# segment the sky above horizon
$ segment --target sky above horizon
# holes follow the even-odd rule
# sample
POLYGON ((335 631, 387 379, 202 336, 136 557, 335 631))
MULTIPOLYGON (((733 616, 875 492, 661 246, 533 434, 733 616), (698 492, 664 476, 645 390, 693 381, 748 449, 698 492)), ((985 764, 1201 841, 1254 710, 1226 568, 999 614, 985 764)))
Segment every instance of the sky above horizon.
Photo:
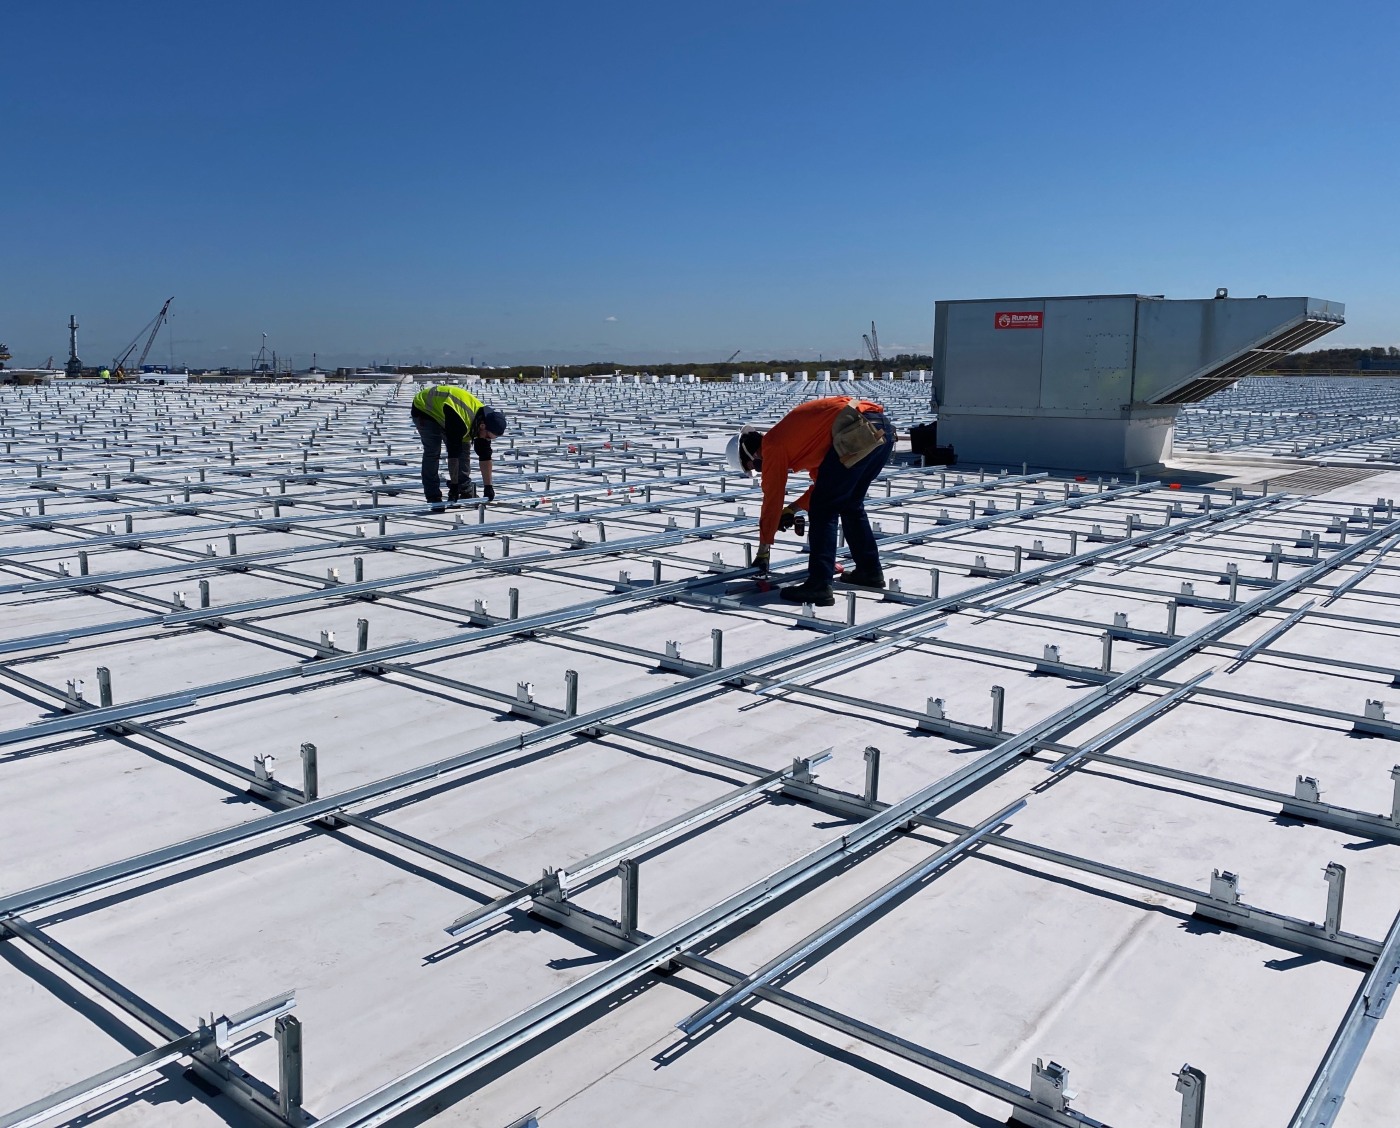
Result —
POLYGON ((885 352, 930 352, 936 299, 1137 292, 1177 297, 1305 295, 1345 302, 1348 323, 1316 346, 1400 344, 1397 91, 1388 65, 1400 24, 1395 3, 1035 4, 381 5, 98 5, 57 2, 6 10, 6 75, 0 86, 0 334, 19 367, 67 357, 67 317, 76 313, 84 362, 109 362, 172 294, 171 321, 149 359, 203 366, 245 366, 262 341, 295 364, 444 363, 654 362, 858 357, 873 319, 885 352))

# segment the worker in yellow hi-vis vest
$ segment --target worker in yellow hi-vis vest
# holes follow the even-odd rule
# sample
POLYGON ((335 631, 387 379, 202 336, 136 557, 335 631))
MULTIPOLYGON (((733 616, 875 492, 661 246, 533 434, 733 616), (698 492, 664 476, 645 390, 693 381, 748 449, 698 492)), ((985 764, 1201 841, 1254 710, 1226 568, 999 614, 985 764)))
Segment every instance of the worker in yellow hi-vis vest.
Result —
POLYGON ((426 500, 438 511, 444 507, 439 471, 442 448, 446 444, 449 473, 449 502, 476 496, 463 440, 470 435, 481 467, 484 495, 487 501, 494 501, 491 440, 500 437, 507 429, 506 417, 498 408, 488 406, 466 389, 453 385, 440 385, 422 389, 414 396, 411 417, 423 443, 422 480, 426 500))

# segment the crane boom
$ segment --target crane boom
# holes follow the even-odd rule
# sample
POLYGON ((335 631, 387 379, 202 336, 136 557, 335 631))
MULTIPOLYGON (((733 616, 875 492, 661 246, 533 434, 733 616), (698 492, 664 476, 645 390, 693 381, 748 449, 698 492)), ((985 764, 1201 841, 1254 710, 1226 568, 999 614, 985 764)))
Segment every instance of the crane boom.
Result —
POLYGON ((872 320, 870 333, 862 335, 868 352, 872 361, 878 366, 881 362, 881 358, 879 350, 879 346, 875 323, 872 320))
POLYGON ((173 296, 165 302, 156 318, 146 342, 137 365, 138 371, 144 363, 149 353, 155 338, 162 324, 166 322, 168 309, 173 300, 173 296))
POLYGON ((739 355, 742 350, 737 348, 734 353, 724 362, 726 364, 731 363, 739 355))
POLYGON ((114 373, 123 370, 125 364, 143 337, 148 334, 145 346, 136 367, 139 368, 144 363, 159 329, 166 320, 169 307, 173 300, 173 296, 164 303, 158 314, 139 331, 133 340, 114 362, 111 367, 114 373))

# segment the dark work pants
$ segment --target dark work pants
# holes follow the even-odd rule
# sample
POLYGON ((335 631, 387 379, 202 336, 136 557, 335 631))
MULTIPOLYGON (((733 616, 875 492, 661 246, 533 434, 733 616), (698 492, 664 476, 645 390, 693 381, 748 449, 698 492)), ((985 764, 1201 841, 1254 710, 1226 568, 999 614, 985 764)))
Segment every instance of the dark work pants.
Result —
POLYGON ((443 499, 439 470, 443 445, 446 439, 444 428, 424 413, 414 410, 411 414, 412 420, 420 436, 423 446, 422 469, 422 484, 426 500, 431 504, 441 503, 443 499))
POLYGON ((864 501, 870 485, 887 463, 894 444, 895 430, 882 413, 866 413, 867 420, 885 431, 886 441, 849 469, 843 465, 832 448, 820 466, 809 504, 810 531, 808 584, 829 588, 834 576, 838 517, 843 528, 847 545, 857 568, 867 572, 880 569, 877 544, 864 508, 864 501))

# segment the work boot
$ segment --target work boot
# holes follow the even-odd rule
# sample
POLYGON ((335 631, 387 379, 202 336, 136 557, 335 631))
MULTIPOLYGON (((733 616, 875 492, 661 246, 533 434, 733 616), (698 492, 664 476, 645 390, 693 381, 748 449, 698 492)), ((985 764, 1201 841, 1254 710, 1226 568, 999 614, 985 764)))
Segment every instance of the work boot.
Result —
POLYGON ((875 589, 884 589, 886 584, 882 571, 878 569, 866 570, 859 567, 851 571, 845 572, 836 578, 841 582, 847 585, 875 589))
POLYGON ((834 596, 832 586, 818 586, 807 581, 801 584, 782 588, 780 592, 782 599, 800 604, 809 604, 825 607, 834 605, 834 596))

